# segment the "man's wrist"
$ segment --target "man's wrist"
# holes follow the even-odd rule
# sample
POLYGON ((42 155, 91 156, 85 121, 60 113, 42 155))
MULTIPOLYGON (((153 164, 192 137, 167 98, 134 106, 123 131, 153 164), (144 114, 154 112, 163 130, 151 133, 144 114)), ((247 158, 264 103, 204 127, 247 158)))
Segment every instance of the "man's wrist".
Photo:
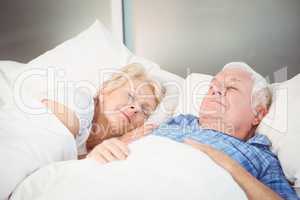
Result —
POLYGON ((233 177, 237 177, 244 169, 237 163, 236 162, 232 162, 232 164, 231 162, 229 166, 228 164, 227 170, 233 177))

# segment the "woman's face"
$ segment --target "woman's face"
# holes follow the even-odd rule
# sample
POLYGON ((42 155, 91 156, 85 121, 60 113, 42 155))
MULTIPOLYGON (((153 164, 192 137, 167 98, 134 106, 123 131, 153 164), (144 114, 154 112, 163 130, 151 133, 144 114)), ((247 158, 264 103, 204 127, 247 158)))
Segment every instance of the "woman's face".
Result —
POLYGON ((113 132, 114 136, 119 136, 140 126, 144 124, 145 121, 151 114, 155 109, 157 105, 155 96, 154 96, 152 88, 149 84, 139 80, 135 80, 128 82, 122 86, 112 91, 107 92, 106 93, 104 89, 103 98, 103 109, 104 114, 108 121, 109 125, 113 132))

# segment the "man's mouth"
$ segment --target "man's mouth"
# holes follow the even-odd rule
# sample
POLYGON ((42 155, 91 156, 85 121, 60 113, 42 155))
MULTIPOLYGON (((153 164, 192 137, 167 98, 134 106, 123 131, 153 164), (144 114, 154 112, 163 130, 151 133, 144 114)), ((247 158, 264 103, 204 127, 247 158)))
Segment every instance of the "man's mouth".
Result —
POLYGON ((220 101, 216 100, 209 100, 209 102, 214 103, 216 103, 222 106, 226 107, 225 104, 220 101))
POLYGON ((119 112, 126 118, 129 123, 131 123, 130 117, 124 112, 122 111, 119 112))

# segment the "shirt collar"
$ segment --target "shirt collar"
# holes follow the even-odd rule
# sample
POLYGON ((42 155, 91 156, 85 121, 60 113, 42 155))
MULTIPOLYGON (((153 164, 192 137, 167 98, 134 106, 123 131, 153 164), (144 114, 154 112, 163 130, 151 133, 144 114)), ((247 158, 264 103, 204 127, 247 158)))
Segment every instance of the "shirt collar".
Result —
POLYGON ((255 134, 253 137, 248 140, 247 141, 246 143, 253 145, 257 145, 266 147, 270 147, 271 146, 271 142, 266 136, 259 134, 255 134))

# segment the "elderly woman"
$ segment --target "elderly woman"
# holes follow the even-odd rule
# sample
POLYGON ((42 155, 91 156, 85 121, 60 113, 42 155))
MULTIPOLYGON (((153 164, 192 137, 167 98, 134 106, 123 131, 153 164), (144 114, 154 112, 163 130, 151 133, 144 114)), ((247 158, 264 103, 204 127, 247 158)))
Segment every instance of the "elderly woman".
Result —
POLYGON ((126 141, 135 137, 149 133, 155 126, 154 124, 143 125, 159 103, 164 94, 164 89, 156 82, 148 77, 141 65, 137 64, 131 64, 124 67, 119 71, 113 74, 110 80, 104 82, 101 88, 95 97, 92 97, 85 92, 72 92, 73 101, 69 105, 65 105, 57 101, 50 99, 43 99, 42 103, 46 105, 69 130, 74 136, 77 144, 78 154, 79 158, 83 158, 90 152, 89 156, 94 158, 102 162, 107 162, 116 159, 122 159, 126 158, 128 151, 126 141))

